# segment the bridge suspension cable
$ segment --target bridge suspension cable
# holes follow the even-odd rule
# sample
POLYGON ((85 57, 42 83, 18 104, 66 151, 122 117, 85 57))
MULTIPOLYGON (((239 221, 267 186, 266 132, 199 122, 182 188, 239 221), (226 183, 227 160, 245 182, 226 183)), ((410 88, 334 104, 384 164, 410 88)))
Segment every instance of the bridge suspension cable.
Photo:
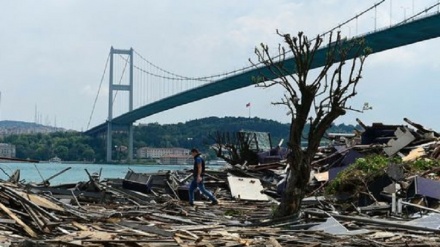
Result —
POLYGON ((94 101, 92 109, 88 122, 86 130, 87 128, 88 130, 93 116, 97 101, 101 90, 102 84, 103 83, 106 72, 110 58, 110 52, 109 54, 106 61, 103 73, 102 74, 101 79, 98 90, 97 94, 94 101))
MULTIPOLYGON (((408 18, 405 19, 401 22, 396 25, 400 25, 405 23, 409 21, 410 20, 412 20, 421 15, 424 13, 426 13, 432 9, 436 7, 440 6, 440 2, 438 2, 434 4, 417 13, 413 15, 408 18)), ((439 10, 436 11, 439 12, 439 10)))
POLYGON ((380 5, 384 2, 386 1, 384 0, 383 0, 379 2, 374 4, 374 5, 370 7, 353 17, 347 20, 331 29, 321 34, 320 36, 325 36, 325 35, 330 33, 337 29, 341 28, 341 27, 350 22, 357 19, 359 17, 373 9, 377 8, 380 5))
POLYGON ((254 66, 249 66, 231 71, 217 74, 209 75, 211 76, 193 77, 185 76, 174 73, 164 69, 156 65, 145 58, 135 50, 134 51, 136 55, 137 55, 148 64, 157 69, 160 71, 165 72, 163 73, 167 74, 171 76, 164 76, 152 73, 136 66, 135 64, 134 67, 142 72, 152 76, 158 77, 163 79, 176 80, 185 80, 200 81, 211 82, 215 79, 222 78, 241 72, 242 72, 253 67, 254 66))
MULTIPOLYGON (((162 75, 148 71, 136 65, 133 65, 134 68, 145 74, 162 79, 178 81, 193 81, 212 82, 216 79, 225 78, 229 76, 247 71, 263 64, 259 62, 239 69, 238 69, 227 72, 216 74, 211 75, 207 76, 195 77, 186 76, 171 72, 153 63, 144 57, 138 52, 135 49, 134 52, 142 60, 152 67, 165 74, 162 75)), ((380 2, 376 3, 367 9, 353 17, 333 28, 321 34, 320 36, 324 36, 329 33, 337 29, 354 20, 385 2, 385 0, 381 0, 380 2)), ((273 59, 277 58, 282 55, 274 56, 273 59)), ((288 51, 284 55, 291 53, 292 52, 288 51)), ((313 41, 313 39, 309 41, 313 41)))

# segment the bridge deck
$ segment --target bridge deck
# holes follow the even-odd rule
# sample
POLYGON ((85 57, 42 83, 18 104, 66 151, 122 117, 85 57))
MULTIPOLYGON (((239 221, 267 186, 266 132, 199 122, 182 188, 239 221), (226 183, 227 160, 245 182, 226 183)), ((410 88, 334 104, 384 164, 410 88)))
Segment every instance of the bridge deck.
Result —
MULTIPOLYGON (((264 68, 256 68, 251 70, 207 84, 169 97, 141 107, 112 119, 113 126, 127 126, 139 119, 182 105, 193 102, 223 93, 249 86, 254 84, 252 78, 258 76, 262 73, 272 80, 274 76, 264 68)), ((385 29, 363 35, 368 47, 375 53, 438 37, 440 36, 440 12, 432 15, 385 29)), ((326 47, 325 47, 317 51, 313 68, 324 66, 326 47)), ((108 123, 104 123, 84 132, 88 134, 92 135, 106 131, 108 123)), ((294 71, 294 59, 290 57, 286 63, 291 65, 291 70, 294 71)))

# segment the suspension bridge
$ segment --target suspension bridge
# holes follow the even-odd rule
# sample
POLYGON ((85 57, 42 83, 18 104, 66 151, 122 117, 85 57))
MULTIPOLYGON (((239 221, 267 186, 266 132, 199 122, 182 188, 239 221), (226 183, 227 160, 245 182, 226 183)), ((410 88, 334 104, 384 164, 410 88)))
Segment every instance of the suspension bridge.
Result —
MULTIPOLYGON (((161 68, 146 59, 134 49, 122 50, 111 47, 105 68, 109 67, 109 88, 108 117, 106 122, 89 129, 90 121, 84 134, 95 135, 106 133, 107 137, 107 161, 111 161, 112 145, 112 131, 119 130, 128 131, 129 140, 128 149, 128 161, 132 161, 133 147, 133 123, 138 120, 176 107, 230 91, 254 85, 254 78, 262 75, 270 79, 277 79, 265 66, 253 66, 216 75, 201 77, 190 77, 174 73, 161 68), (121 110, 119 116, 116 112, 115 103, 119 100, 126 109, 121 110), (134 105, 134 93, 148 93, 138 98, 142 99, 134 105), (116 62, 124 68, 117 73, 114 69, 116 62), (122 97, 116 97, 120 91, 129 94, 122 97), (141 63, 134 63, 135 57, 141 63), (138 80, 142 83, 133 83, 138 80), (138 74, 133 73, 136 69, 138 74)), ((368 47, 372 49, 372 53, 377 53, 391 49, 439 37, 440 33, 440 15, 438 3, 394 25, 357 36, 364 39, 368 47), (427 12, 437 6, 437 11, 429 13, 427 12)), ((317 68, 324 65, 327 46, 317 50, 312 68, 317 68)), ((285 64, 290 71, 294 72, 295 61, 293 57, 287 57, 285 64)), ((340 28, 341 24, 322 35, 325 35, 340 28)), ((365 11, 369 11, 385 1, 383 0, 365 11)), ((359 17, 358 15, 347 21, 347 22, 359 17)), ((346 42, 355 40, 350 38, 346 42)), ((93 115, 93 108, 90 120, 93 115)))

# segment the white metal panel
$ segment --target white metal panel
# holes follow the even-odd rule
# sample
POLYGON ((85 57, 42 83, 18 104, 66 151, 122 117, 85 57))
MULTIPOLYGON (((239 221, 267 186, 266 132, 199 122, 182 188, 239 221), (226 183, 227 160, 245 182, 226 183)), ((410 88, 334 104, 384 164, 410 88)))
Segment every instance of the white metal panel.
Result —
POLYGON ((238 199, 243 200, 266 201, 268 200, 268 196, 260 192, 264 189, 260 180, 255 178, 248 178, 242 177, 228 176, 228 181, 230 188, 232 197, 238 199))

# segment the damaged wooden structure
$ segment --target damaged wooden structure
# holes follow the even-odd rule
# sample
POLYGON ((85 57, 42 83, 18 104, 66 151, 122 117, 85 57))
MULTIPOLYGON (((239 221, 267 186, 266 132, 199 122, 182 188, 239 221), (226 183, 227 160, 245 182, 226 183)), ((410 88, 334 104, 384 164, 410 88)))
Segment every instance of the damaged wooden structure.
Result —
POLYGON ((399 163, 389 163, 383 170, 383 174, 362 185, 365 190, 350 196, 339 193, 331 194, 325 193, 326 187, 359 160, 373 154, 400 157, 403 163, 426 159, 437 160, 440 156, 439 134, 405 118, 409 126, 375 124, 367 126, 360 122, 362 129, 353 135, 343 135, 333 134, 334 142, 320 149, 316 156, 306 197, 303 201, 301 216, 273 220, 271 216, 272 210, 279 203, 289 167, 284 161, 238 165, 218 171, 207 171, 204 184, 219 198, 219 205, 213 206, 201 194, 197 194, 194 208, 188 205, 188 185, 192 177, 191 171, 161 171, 154 173, 138 173, 130 169, 124 178, 111 178, 101 179, 100 174, 87 172, 89 181, 53 186, 48 181, 35 184, 20 184, 18 171, 7 181, 0 182, 0 246, 7 246, 392 246, 435 246, 440 244, 440 193, 440 168, 435 166, 418 173, 399 163))

